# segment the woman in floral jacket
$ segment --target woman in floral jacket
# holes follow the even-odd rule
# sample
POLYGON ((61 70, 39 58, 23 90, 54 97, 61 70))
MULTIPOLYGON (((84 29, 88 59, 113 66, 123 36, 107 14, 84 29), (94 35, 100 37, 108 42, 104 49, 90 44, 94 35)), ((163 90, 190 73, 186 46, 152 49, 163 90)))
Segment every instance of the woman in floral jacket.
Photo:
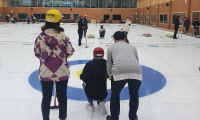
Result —
POLYGON ((53 87, 54 81, 56 84, 56 89, 59 105, 59 116, 60 120, 65 120, 67 117, 67 98, 66 94, 68 80, 70 76, 69 65, 67 61, 67 58, 71 57, 74 53, 74 49, 71 44, 70 40, 64 33, 64 29, 60 27, 60 22, 62 18, 62 14, 57 10, 53 9, 53 10, 48 11, 46 15, 46 22, 44 26, 42 28, 42 33, 36 38, 34 52, 35 52, 35 56, 40 59, 39 75, 38 76, 41 81, 43 95, 42 104, 42 108, 43 120, 49 120, 49 115, 51 98, 52 94, 53 87))

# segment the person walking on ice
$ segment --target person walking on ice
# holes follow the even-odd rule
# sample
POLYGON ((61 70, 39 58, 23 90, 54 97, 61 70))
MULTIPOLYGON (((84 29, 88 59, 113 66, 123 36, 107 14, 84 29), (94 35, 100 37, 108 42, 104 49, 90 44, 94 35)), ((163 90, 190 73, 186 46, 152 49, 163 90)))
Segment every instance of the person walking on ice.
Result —
POLYGON ((90 61, 87 63, 86 64, 81 75, 80 74, 80 78, 83 82, 83 86, 88 102, 86 105, 86 109, 87 109, 90 111, 94 112, 94 107, 93 100, 97 100, 97 104, 99 105, 101 113, 101 115, 106 115, 107 113, 107 111, 105 107, 105 100, 107 96, 107 76, 106 65, 106 61, 107 60, 103 59, 104 55, 104 51, 102 48, 98 47, 94 49, 93 54, 94 57, 92 61, 90 61))
POLYGON ((109 114, 106 119, 109 120, 119 120, 120 110, 120 92, 128 82, 129 93, 130 95, 129 106, 129 119, 132 120, 138 120, 137 112, 139 104, 139 96, 138 94, 139 90, 142 80, 142 68, 140 64, 139 65, 139 60, 136 48, 133 45, 126 43, 125 34, 121 31, 115 32, 114 39, 115 44, 112 45, 108 48, 107 53, 107 71, 108 75, 111 80, 111 90, 110 107, 111 117, 109 114))
POLYGON ((198 20, 198 17, 195 17, 195 19, 192 24, 194 27, 194 32, 196 38, 198 34, 199 36, 199 24, 200 24, 198 20))

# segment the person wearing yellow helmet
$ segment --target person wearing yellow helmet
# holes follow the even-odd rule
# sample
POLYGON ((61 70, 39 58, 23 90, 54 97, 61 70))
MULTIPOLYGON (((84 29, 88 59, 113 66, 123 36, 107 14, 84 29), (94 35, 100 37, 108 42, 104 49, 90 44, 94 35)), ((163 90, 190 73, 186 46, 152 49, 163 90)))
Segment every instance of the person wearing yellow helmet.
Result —
POLYGON ((86 35, 88 27, 88 23, 87 16, 89 15, 85 14, 84 17, 83 21, 84 31, 84 37, 86 37, 86 35))
POLYGON ((67 61, 68 58, 72 56, 75 50, 73 48, 69 38, 65 35, 64 30, 61 26, 60 28, 60 22, 62 18, 62 15, 59 10, 53 9, 46 13, 46 20, 45 25, 41 28, 42 30, 41 34, 36 38, 35 43, 34 51, 35 55, 40 61, 39 74, 38 76, 41 81, 43 97, 42 100, 42 104, 41 104, 43 120, 49 120, 50 110, 50 106, 52 94, 53 86, 55 82, 56 87, 56 91, 59 104, 59 116, 60 120, 66 120, 67 116, 67 95, 66 97, 67 91, 66 93, 67 88, 68 80, 70 76, 69 65, 67 61))

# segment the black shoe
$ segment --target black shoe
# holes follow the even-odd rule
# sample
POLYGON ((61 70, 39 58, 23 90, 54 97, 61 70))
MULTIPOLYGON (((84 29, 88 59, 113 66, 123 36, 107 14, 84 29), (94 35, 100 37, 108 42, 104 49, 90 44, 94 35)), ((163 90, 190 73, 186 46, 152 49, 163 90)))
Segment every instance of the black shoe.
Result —
POLYGON ((112 120, 111 116, 109 115, 107 115, 106 120, 112 120))
POLYGON ((179 39, 177 38, 172 38, 175 39, 179 39))

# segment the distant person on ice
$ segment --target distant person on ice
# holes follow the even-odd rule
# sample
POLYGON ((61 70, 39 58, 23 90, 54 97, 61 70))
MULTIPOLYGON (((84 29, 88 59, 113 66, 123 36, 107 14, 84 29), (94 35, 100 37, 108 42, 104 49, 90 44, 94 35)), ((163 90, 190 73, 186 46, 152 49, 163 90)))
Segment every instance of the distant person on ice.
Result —
POLYGON ((31 23, 30 22, 30 16, 28 14, 27 20, 27 24, 31 23))
POLYGON ((128 43, 129 43, 128 37, 127 37, 130 30, 131 23, 131 19, 132 18, 128 17, 125 23, 125 24, 121 30, 124 32, 127 44, 128 43))
POLYGON ((132 120, 138 120, 137 113, 138 108, 139 104, 139 93, 138 95, 139 90, 142 80, 142 68, 140 64, 139 65, 139 60, 136 48, 133 45, 126 43, 125 36, 123 32, 119 31, 114 34, 114 40, 115 44, 114 44, 108 48, 107 53, 107 71, 108 75, 111 80, 111 91, 110 108, 111 116, 107 116, 107 120, 119 120, 120 108, 120 92, 128 82, 129 93, 130 95, 129 106, 129 119, 132 120))
POLYGON ((78 22, 78 32, 79 36, 78 45, 81 46, 82 44, 82 40, 84 28, 83 21, 83 16, 80 15, 80 18, 78 22))
POLYGON ((200 24, 198 20, 198 17, 195 17, 195 19, 192 24, 194 27, 194 32, 196 38, 198 34, 199 36, 199 24, 200 24))
POLYGON ((183 27, 184 27, 183 32, 185 34, 187 34, 189 26, 188 25, 188 20, 185 16, 184 18, 183 27))
POLYGON ((46 21, 45 24, 42 28, 42 33, 36 38, 35 45, 34 49, 35 55, 40 61, 39 74, 38 76, 41 81, 43 97, 42 100, 42 106, 41 104, 42 110, 43 120, 49 120, 50 110, 50 106, 54 81, 56 85, 56 91, 59 104, 59 116, 60 120, 66 120, 67 116, 67 95, 66 97, 67 91, 66 93, 67 88, 68 80, 70 76, 69 65, 67 59, 72 56, 74 52, 74 48, 72 46, 69 38, 65 35, 64 30, 64 29, 60 27, 60 22, 62 18, 62 14, 58 10, 54 9, 47 11, 46 17, 46 21), (54 14, 54 16, 50 15, 54 14))
POLYGON ((106 65, 106 61, 107 60, 103 59, 104 55, 104 51, 102 48, 98 47, 94 49, 93 54, 94 57, 93 60, 88 62, 85 66, 81 75, 80 74, 80 78, 83 82, 83 87, 87 97, 88 101, 88 102, 86 105, 86 109, 87 109, 93 112, 95 108, 94 107, 93 100, 97 100, 97 104, 99 105, 102 116, 107 114, 107 111, 105 107, 105 100, 107 96, 107 76, 106 65))
POLYGON ((175 31, 173 37, 173 39, 178 39, 177 36, 178 31, 180 23, 180 16, 177 16, 174 22, 174 27, 175 31))
POLYGON ((106 32, 104 27, 102 26, 104 25, 101 25, 99 30, 100 38, 104 38, 105 36, 105 32, 106 32))

